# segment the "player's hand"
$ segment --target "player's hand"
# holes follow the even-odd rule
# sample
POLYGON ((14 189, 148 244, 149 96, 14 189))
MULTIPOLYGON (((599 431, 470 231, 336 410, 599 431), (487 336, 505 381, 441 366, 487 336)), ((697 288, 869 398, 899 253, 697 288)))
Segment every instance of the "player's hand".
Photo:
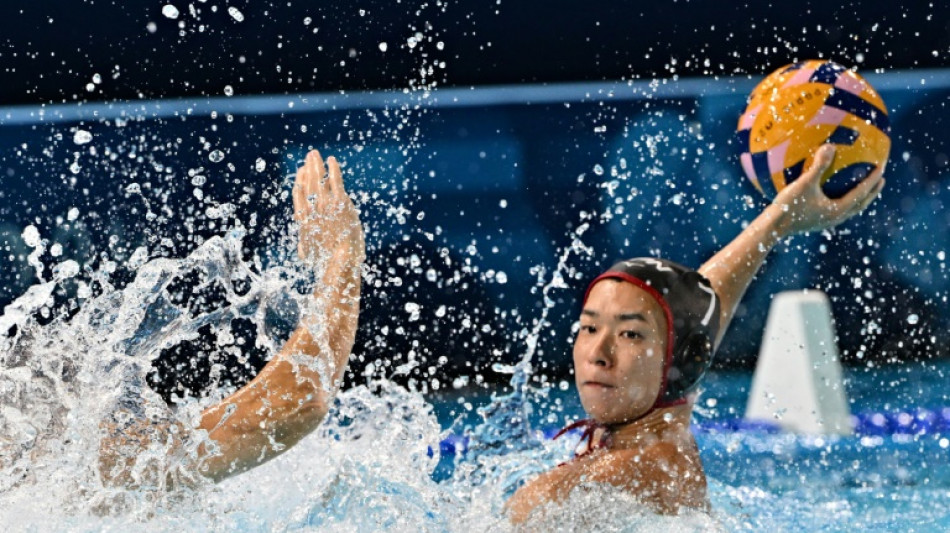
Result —
POLYGON ((315 264, 318 259, 342 253, 354 254, 357 261, 361 262, 365 255, 364 235, 356 207, 344 189, 341 170, 338 161, 331 155, 325 163, 318 151, 312 150, 307 154, 304 165, 298 169, 293 189, 294 217, 300 227, 298 253, 301 259, 310 264, 315 264))
POLYGON ((821 188, 820 177, 831 164, 834 158, 835 149, 834 145, 823 145, 817 152, 812 166, 797 179, 784 188, 774 199, 773 204, 786 213, 784 228, 787 235, 817 231, 835 226, 864 210, 879 194, 885 183, 883 176, 883 165, 877 168, 857 186, 840 199, 832 199, 826 196, 821 188))

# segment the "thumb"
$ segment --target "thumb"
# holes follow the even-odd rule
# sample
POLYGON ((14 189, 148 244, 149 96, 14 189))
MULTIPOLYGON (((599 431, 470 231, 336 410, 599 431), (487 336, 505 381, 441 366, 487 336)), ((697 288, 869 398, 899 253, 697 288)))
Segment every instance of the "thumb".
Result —
POLYGON ((824 144, 817 150, 811 166, 802 176, 802 179, 809 182, 817 182, 819 179, 830 166, 835 157, 836 147, 832 144, 824 144))

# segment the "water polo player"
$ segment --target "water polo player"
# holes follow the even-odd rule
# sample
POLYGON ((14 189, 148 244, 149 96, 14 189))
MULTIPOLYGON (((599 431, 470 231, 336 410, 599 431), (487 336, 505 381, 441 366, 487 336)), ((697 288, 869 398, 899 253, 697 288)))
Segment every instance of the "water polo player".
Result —
POLYGON ((881 166, 841 199, 830 199, 820 190, 819 179, 834 159, 834 148, 828 144, 820 149, 812 167, 779 193, 774 200, 745 230, 696 272, 665 260, 641 259, 620 262, 593 280, 585 295, 573 355, 576 385, 583 406, 590 418, 565 428, 583 427, 582 439, 574 459, 532 480, 518 490, 506 505, 511 519, 518 524, 564 499, 578 486, 588 483, 606 483, 628 491, 659 513, 675 513, 682 508, 707 508, 706 481, 695 438, 688 429, 697 388, 744 292, 771 249, 788 236, 833 227, 863 210, 877 197, 884 184, 881 166))
MULTIPOLYGON (((297 173, 293 191, 294 217, 299 225, 298 255, 306 263, 315 267, 321 276, 313 294, 316 313, 304 312, 299 324, 283 347, 249 383, 225 399, 202 412, 198 428, 207 431, 208 439, 187 464, 157 466, 154 474, 172 481, 197 473, 216 481, 249 469, 273 458, 292 446, 316 428, 324 418, 342 377, 355 339, 360 299, 360 269, 365 256, 364 237, 357 210, 344 189, 340 166, 332 156, 325 165, 318 151, 311 151, 297 173)), ((152 443, 168 443, 185 433, 140 422, 109 431, 101 446, 100 471, 104 478, 114 483, 132 486, 143 482, 165 484, 165 479, 142 479, 142 473, 133 474, 130 468, 138 455, 152 443)), ((173 443, 172 455, 185 456, 180 450, 182 442, 173 443)))

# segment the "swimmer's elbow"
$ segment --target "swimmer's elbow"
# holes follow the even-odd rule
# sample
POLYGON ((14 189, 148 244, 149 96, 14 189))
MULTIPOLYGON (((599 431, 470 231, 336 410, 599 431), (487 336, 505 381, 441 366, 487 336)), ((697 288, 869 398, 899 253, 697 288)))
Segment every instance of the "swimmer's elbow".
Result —
POLYGON ((312 398, 302 403, 298 413, 302 425, 306 427, 306 433, 310 432, 318 426, 326 417, 329 411, 328 403, 325 398, 312 398))
POLYGON ((292 409, 284 410, 284 414, 271 421, 270 425, 275 439, 289 446, 293 445, 317 428, 327 416, 329 409, 326 399, 321 395, 314 395, 296 403, 292 409))

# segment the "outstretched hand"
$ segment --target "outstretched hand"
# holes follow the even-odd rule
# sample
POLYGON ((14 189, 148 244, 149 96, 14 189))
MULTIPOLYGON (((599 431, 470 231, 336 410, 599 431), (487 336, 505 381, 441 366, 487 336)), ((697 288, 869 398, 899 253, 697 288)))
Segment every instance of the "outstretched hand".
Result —
POLYGON ((817 231, 835 226, 864 210, 877 197, 884 185, 883 166, 877 168, 857 186, 840 199, 830 199, 821 189, 820 178, 831 164, 834 158, 835 149, 834 145, 823 145, 817 152, 812 166, 796 180, 784 188, 776 197, 773 203, 787 213, 785 231, 787 235, 817 231))
POLYGON ((298 254, 303 261, 313 265, 319 258, 340 253, 355 254, 357 261, 361 262, 365 254, 364 236, 357 209, 344 189, 341 170, 338 161, 331 155, 326 163, 316 149, 307 154, 304 165, 298 169, 293 189, 294 217, 300 227, 298 254))

